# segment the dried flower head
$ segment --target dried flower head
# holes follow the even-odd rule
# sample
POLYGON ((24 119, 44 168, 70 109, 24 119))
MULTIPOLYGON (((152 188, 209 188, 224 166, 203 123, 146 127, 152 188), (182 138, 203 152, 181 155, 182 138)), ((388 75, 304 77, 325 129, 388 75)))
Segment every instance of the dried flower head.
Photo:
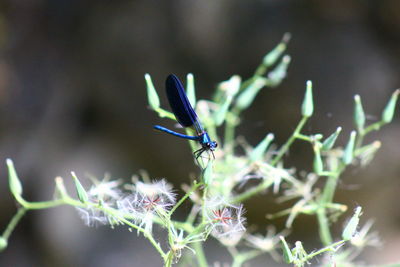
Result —
POLYGON ((219 198, 214 198, 206 201, 206 216, 209 221, 211 234, 215 237, 222 243, 227 246, 233 246, 237 244, 241 239, 246 230, 244 225, 246 220, 243 216, 244 212, 243 205, 233 205, 226 202, 219 198))
POLYGON ((92 181, 95 183, 91 187, 87 193, 88 199, 89 204, 85 207, 76 207, 77 210, 80 216, 84 221, 86 225, 91 226, 104 225, 108 224, 111 225, 118 224, 119 220, 111 215, 107 214, 101 209, 102 207, 109 208, 117 208, 117 200, 121 197, 122 191, 118 188, 121 182, 117 180, 108 181, 108 177, 106 177, 100 181, 96 180, 92 181))
POLYGON ((117 201, 117 205, 119 210, 123 216, 132 220, 140 226, 145 228, 148 232, 152 231, 154 216, 165 215, 165 212, 175 204, 175 195, 172 191, 172 187, 163 180, 148 184, 141 182, 137 182, 133 187, 134 192, 124 197, 117 201))

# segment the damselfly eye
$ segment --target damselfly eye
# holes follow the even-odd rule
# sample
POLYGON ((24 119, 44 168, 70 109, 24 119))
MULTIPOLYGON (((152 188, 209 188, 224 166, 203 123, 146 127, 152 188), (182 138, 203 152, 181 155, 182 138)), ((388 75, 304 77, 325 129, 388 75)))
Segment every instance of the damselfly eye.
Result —
POLYGON ((213 142, 209 142, 206 144, 207 148, 211 150, 212 151, 214 151, 217 146, 217 144, 214 140, 213 142))

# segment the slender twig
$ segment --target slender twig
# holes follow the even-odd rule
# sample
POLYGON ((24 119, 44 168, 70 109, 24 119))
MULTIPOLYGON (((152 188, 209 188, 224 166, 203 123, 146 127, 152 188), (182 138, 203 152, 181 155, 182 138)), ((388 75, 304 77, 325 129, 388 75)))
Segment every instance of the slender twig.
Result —
POLYGON ((26 208, 22 207, 20 207, 17 212, 13 217, 7 226, 5 230, 2 235, 3 238, 7 240, 9 240, 8 239, 15 228, 21 219, 25 214, 27 210, 26 208))

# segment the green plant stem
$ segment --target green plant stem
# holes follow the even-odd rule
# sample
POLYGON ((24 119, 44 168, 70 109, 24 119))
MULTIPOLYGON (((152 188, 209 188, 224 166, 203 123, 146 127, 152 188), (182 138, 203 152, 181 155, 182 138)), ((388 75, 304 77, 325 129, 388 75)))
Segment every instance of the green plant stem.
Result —
POLYGON ((235 133, 235 129, 237 125, 237 110, 233 110, 235 111, 229 112, 227 114, 225 127, 224 136, 224 149, 226 152, 226 154, 229 154, 233 152, 235 133))
POLYGON ((243 263, 252 259, 264 253, 263 251, 257 250, 251 250, 253 251, 243 252, 245 253, 236 254, 236 256, 232 255, 233 256, 233 260, 232 267, 238 267, 242 266, 243 263))
POLYGON ((207 267, 209 266, 207 262, 207 260, 205 256, 203 248, 202 243, 198 242, 193 243, 193 246, 192 246, 196 253, 196 257, 199 267, 207 267))
MULTIPOLYGON (((5 234, 9 235, 19 221, 20 219, 27 210, 45 209, 54 207, 62 205, 68 205, 76 207, 80 207, 85 208, 91 203, 83 203, 70 197, 64 194, 62 198, 50 201, 36 202, 29 202, 20 197, 15 199, 24 207, 20 209, 11 221, 9 226, 7 227, 5 234), (11 230, 6 231, 10 228, 11 230)), ((99 209, 108 214, 119 219, 119 220, 132 228, 136 229, 144 235, 156 249, 164 260, 165 263, 167 255, 161 248, 161 247, 149 233, 144 229, 132 223, 119 215, 117 211, 111 208, 108 208, 92 204, 91 206, 95 206, 99 209)))
MULTIPOLYGON (((142 228, 132 223, 123 217, 119 215, 118 211, 112 208, 100 207, 97 208, 101 210, 104 212, 109 214, 114 217, 119 218, 117 219, 132 228, 135 229, 140 232, 143 233, 144 237, 148 239, 153 246, 159 253, 162 258, 163 258, 164 262, 167 262, 168 258, 168 253, 165 253, 162 249, 159 243, 157 243, 153 237, 149 232, 142 228)), ((67 199, 67 205, 72 200, 72 203, 78 202, 77 201, 73 199, 67 199)))
POLYGON ((172 266, 173 258, 173 254, 171 250, 166 254, 166 258, 164 262, 164 267, 170 267, 172 266))
POLYGON ((321 241, 323 245, 327 245, 331 243, 333 239, 332 238, 332 237, 329 226, 329 221, 328 217, 326 213, 326 208, 322 207, 320 208, 319 208, 317 212, 317 216, 319 228, 319 233, 321 241))
POLYGON ((289 148, 296 138, 297 138, 308 119, 308 117, 304 116, 299 123, 293 133, 287 141, 280 149, 276 157, 272 160, 270 164, 273 166, 275 166, 281 159, 284 155, 289 149, 289 148))
POLYGON ((273 180, 271 179, 267 179, 269 180, 265 180, 261 183, 255 187, 252 188, 238 195, 231 200, 232 205, 233 204, 242 202, 255 195, 261 192, 273 184, 273 180))
POLYGON ((156 111, 160 117, 163 118, 165 117, 170 119, 176 121, 176 119, 173 113, 172 113, 161 108, 154 109, 155 113, 156 111))
POLYGON ((361 146, 363 142, 364 137, 369 133, 373 131, 375 131, 379 130, 382 126, 386 124, 386 123, 382 121, 378 121, 370 125, 361 131, 358 132, 358 137, 356 141, 356 149, 361 147, 361 146))
POLYGON ((339 247, 345 243, 345 241, 343 240, 339 240, 341 241, 336 242, 321 249, 312 253, 308 254, 304 261, 306 261, 313 258, 314 257, 322 253, 324 253, 330 251, 335 252, 337 249, 339 247))
POLYGON ((20 207, 17 212, 13 217, 7 226, 5 230, 2 235, 3 238, 7 240, 9 240, 8 239, 15 228, 21 219, 25 214, 27 210, 23 207, 20 207))
POLYGON ((346 165, 341 164, 336 171, 334 175, 329 176, 324 187, 322 195, 318 202, 319 206, 317 213, 317 217, 319 226, 319 234, 323 245, 327 246, 332 243, 333 239, 330 230, 329 224, 329 220, 327 214, 327 205, 333 201, 334 196, 337 185, 338 180, 346 165))

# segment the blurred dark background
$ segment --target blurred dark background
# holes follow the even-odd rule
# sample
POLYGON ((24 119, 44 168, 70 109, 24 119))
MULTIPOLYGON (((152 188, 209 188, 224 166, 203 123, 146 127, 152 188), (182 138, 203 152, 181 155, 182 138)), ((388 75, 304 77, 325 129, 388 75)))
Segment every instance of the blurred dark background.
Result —
MULTIPOLYGON (((172 125, 170 121, 159 119, 147 106, 144 73, 150 73, 164 105, 168 109, 163 86, 166 75, 174 73, 183 78, 189 72, 195 74, 198 98, 210 98, 215 84, 235 74, 248 78, 261 61, 263 56, 277 44, 285 32, 293 34, 288 51, 292 58, 287 78, 277 89, 261 91, 252 108, 243 113, 244 122, 238 132, 254 145, 269 132, 274 132, 278 143, 284 142, 297 123, 306 80, 310 79, 314 83, 316 107, 315 115, 306 128, 306 132, 329 134, 338 126, 345 128, 340 143, 345 143, 352 128, 353 94, 360 94, 370 122, 376 121, 394 89, 400 86, 400 1, 392 0, 372 1, 350 0, 310 1, 290 0, 226 1, 91 1, 69 0, 1 0, 0 5, 0 151, 2 166, 0 170, 0 224, 3 230, 15 211, 15 204, 9 192, 4 160, 9 157, 13 159, 24 186, 24 196, 30 200, 45 200, 53 197, 54 177, 63 176, 72 192, 69 172, 74 169, 82 178, 87 172, 101 177, 107 172, 115 178, 128 178, 143 168, 154 178, 165 177, 176 185, 188 180, 189 174, 197 172, 186 142, 153 131, 152 124, 172 125)), ((148 242, 123 228, 112 230, 107 227, 87 228, 71 207, 62 208, 28 213, 9 240, 9 247, 0 256, 0 266, 160 266, 160 259, 148 242)), ((367 250, 362 259, 371 263, 385 263, 400 259, 400 211, 397 204, 400 187, 399 144, 400 116, 398 107, 393 124, 372 135, 366 141, 381 140, 383 145, 375 160, 366 168, 354 168, 344 175, 336 199, 349 205, 350 210, 358 204, 364 207, 363 223, 369 218, 377 218, 374 228, 380 232, 384 244, 381 250, 367 250)), ((308 251, 318 248, 316 219, 301 216, 288 241, 305 240, 308 251)), ((247 213, 249 224, 255 224, 261 232, 267 223, 263 214, 278 209, 263 196, 252 201, 247 213), (261 205, 265 210, 256 210, 261 205)), ((299 144, 291 154, 299 170, 310 170, 310 148, 299 144)), ((210 242, 206 249, 211 261, 230 261, 227 252, 214 242, 210 242)), ((252 264, 265 266, 266 258, 261 257, 252 264)), ((283 220, 273 221, 281 230, 283 220)), ((340 233, 340 222, 336 234, 340 233)))

